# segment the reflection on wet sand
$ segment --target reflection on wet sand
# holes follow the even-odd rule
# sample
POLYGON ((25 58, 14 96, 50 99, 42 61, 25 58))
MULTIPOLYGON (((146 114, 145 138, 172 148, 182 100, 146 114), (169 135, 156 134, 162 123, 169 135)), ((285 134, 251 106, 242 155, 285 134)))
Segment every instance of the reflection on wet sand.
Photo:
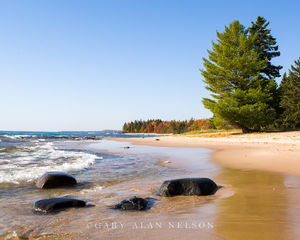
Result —
MULTIPOLYGON (((253 171, 248 171, 236 170, 225 168, 221 168, 216 180, 230 185, 235 192, 233 196, 216 201, 216 214, 215 231, 225 239, 297 239, 290 227, 300 221, 299 213, 297 219, 291 219, 288 213, 297 209, 297 206, 295 202, 291 204, 291 199, 295 197, 299 196, 299 190, 291 189, 284 184, 286 176, 269 172, 253 171)), ((289 176, 288 178, 299 179, 298 177, 289 176)))

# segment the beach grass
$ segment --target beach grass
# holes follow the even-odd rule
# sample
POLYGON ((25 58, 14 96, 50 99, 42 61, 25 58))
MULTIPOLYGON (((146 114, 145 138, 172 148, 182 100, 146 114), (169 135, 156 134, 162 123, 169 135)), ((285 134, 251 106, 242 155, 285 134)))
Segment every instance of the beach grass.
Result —
POLYGON ((242 134, 242 130, 240 129, 232 129, 228 130, 222 129, 223 130, 213 129, 210 129, 206 130, 198 130, 186 132, 180 134, 176 134, 175 136, 190 135, 194 136, 195 135, 209 135, 211 134, 212 136, 221 135, 225 135, 223 134, 229 135, 242 134))

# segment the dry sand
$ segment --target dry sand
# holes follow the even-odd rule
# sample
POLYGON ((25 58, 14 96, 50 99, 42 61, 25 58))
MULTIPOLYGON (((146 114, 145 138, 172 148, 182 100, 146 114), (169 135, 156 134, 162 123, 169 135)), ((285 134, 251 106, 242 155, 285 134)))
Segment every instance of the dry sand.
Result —
POLYGON ((137 145, 146 145, 168 147, 202 147, 216 150, 212 155, 212 160, 217 163, 223 166, 232 168, 262 170, 277 172, 291 174, 300 176, 300 131, 295 131, 291 132, 262 133, 242 134, 219 133, 213 134, 189 135, 184 136, 180 135, 143 138, 113 138, 113 140, 124 141, 129 141, 137 145))

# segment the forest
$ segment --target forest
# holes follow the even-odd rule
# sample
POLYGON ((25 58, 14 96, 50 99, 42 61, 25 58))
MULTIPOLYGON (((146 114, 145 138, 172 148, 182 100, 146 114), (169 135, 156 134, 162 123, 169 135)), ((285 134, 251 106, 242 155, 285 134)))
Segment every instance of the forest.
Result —
POLYGON ((146 121, 138 120, 131 122, 125 123, 123 126, 122 132, 125 133, 152 133, 169 134, 171 133, 178 134, 186 132, 202 130, 215 129, 215 127, 211 119, 201 119, 197 120, 191 119, 188 121, 174 121, 176 120, 170 121, 163 121, 159 119, 155 119, 157 120, 148 120, 146 121))

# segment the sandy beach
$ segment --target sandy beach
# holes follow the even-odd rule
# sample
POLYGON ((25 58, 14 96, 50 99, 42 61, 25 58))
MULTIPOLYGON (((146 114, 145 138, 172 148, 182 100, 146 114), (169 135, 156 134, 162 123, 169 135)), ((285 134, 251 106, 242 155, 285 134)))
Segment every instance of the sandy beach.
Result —
MULTIPOLYGON (((218 133, 210 134, 192 135, 188 136, 180 135, 155 137, 151 138, 130 138, 130 142, 136 145, 145 145, 167 147, 199 147, 217 150, 212 153, 212 160, 216 163, 226 167, 241 169, 263 170, 268 171, 284 173, 296 175, 300 175, 300 164, 299 160, 300 152, 300 131, 293 131, 289 132, 262 133, 242 134, 218 133)), ((128 138, 114 138, 114 140, 121 141, 128 141, 128 138)))

